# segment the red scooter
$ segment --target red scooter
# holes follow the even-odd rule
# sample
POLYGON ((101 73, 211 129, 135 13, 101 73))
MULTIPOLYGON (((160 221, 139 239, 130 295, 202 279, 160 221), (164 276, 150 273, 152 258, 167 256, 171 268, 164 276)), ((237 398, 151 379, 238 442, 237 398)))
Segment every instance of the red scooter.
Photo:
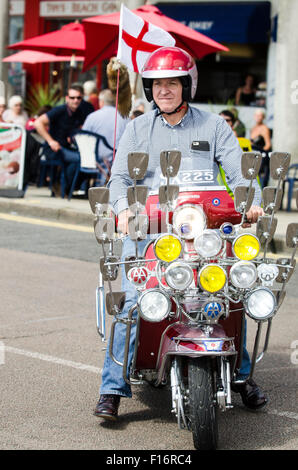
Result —
POLYGON ((123 377, 130 384, 148 382, 156 386, 170 384, 172 392, 172 412, 176 415, 179 427, 192 431, 195 449, 216 449, 218 441, 218 409, 224 411, 232 407, 231 387, 235 382, 242 358, 246 314, 257 322, 257 327, 250 374, 252 378, 256 364, 263 356, 268 346, 271 324, 285 296, 285 287, 296 265, 294 258, 298 243, 298 224, 290 224, 287 231, 287 245, 293 248, 292 258, 272 259, 266 255, 277 225, 275 213, 280 207, 283 183, 291 156, 284 153, 272 153, 270 161, 271 177, 277 181, 277 187, 266 187, 263 192, 263 207, 266 215, 259 219, 255 234, 243 228, 246 213, 252 204, 254 193, 253 181, 257 176, 261 163, 261 155, 257 153, 243 153, 242 172, 249 185, 236 188, 233 201, 225 187, 213 181, 210 171, 181 170, 181 154, 176 151, 161 152, 160 171, 157 180, 162 184, 148 195, 148 188, 136 183, 144 178, 148 163, 148 155, 139 153, 128 154, 128 168, 135 185, 128 188, 128 201, 133 215, 129 221, 129 235, 136 245, 136 254, 123 262, 114 253, 114 243, 120 238, 115 229, 115 218, 109 206, 109 190, 105 188, 90 188, 89 201, 95 217, 94 228, 96 238, 104 253, 100 263, 99 285, 97 289, 97 326, 100 336, 105 340, 105 311, 114 316, 110 339, 110 356, 119 364, 112 352, 116 322, 126 323, 126 339, 123 365, 123 377), (120 315, 125 299, 125 293, 112 291, 112 282, 116 280, 120 264, 124 264, 127 277, 138 291, 138 300, 124 320, 120 315), (136 325, 136 338, 133 360, 127 377, 128 355, 132 325, 136 325), (142 254, 138 253, 138 241, 148 238, 148 233, 153 234, 142 254), (259 354, 261 328, 267 325, 264 346, 259 354), (105 285, 109 290, 105 296, 105 285))

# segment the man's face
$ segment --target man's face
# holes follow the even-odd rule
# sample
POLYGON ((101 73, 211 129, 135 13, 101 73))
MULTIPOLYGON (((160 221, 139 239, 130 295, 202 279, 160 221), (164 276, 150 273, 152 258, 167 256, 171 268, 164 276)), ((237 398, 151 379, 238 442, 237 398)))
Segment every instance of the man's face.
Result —
POLYGON ((181 104, 182 100, 182 85, 179 78, 168 78, 154 79, 152 88, 153 98, 156 104, 162 112, 172 112, 181 104))
POLYGON ((82 94, 78 91, 73 89, 69 89, 68 94, 66 97, 66 102, 69 107, 71 110, 72 111, 76 111, 76 110, 79 106, 83 98, 82 94))

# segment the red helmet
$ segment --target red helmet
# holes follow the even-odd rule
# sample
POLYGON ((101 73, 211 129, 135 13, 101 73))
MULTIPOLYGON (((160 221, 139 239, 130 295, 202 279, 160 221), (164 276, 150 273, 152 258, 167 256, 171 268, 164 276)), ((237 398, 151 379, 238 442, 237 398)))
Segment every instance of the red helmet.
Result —
POLYGON ((152 81, 156 78, 180 77, 183 87, 183 92, 182 97, 183 101, 191 101, 195 96, 197 85, 197 67, 192 57, 185 51, 177 47, 161 47, 152 53, 147 60, 142 70, 142 78, 144 90, 146 97, 149 102, 153 100, 152 89, 152 81))

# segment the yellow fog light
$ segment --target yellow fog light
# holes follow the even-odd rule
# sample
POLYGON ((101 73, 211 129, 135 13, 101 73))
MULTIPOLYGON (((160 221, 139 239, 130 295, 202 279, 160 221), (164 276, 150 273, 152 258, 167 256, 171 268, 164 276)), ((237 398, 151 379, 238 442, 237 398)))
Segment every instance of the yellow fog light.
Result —
POLYGON ((233 248, 233 252, 238 259, 245 261, 249 261, 257 257, 259 253, 260 249, 260 243, 258 239, 255 235, 251 234, 244 234, 240 235, 234 240, 232 250, 233 248))
POLYGON ((205 266, 200 270, 199 277, 200 284, 203 290, 213 293, 218 291, 222 289, 226 282, 226 274, 223 268, 214 264, 210 264, 205 266))
POLYGON ((154 245, 155 255, 161 260, 166 262, 170 262, 176 260, 180 255, 182 249, 182 245, 180 239, 174 235, 163 235, 157 239, 154 245))

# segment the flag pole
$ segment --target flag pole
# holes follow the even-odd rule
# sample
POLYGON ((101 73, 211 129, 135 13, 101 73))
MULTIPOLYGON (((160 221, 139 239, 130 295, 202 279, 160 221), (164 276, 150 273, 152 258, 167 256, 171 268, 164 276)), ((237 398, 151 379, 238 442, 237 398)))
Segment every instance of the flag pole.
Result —
POLYGON ((116 96, 116 101, 115 106, 116 110, 115 115, 115 119, 114 136, 113 155, 113 162, 115 158, 116 144, 116 135, 117 123, 118 105, 119 86, 120 67, 118 68, 117 77, 116 96))
POLYGON ((113 162, 115 158, 116 144, 116 133, 117 123, 118 105, 119 87, 120 67, 120 62, 119 57, 121 57, 121 48, 122 28, 123 8, 123 4, 121 3, 120 13, 119 24, 118 48, 117 54, 118 64, 117 80, 116 91, 116 101, 115 106, 116 110, 115 117, 114 140, 113 153, 113 162))

